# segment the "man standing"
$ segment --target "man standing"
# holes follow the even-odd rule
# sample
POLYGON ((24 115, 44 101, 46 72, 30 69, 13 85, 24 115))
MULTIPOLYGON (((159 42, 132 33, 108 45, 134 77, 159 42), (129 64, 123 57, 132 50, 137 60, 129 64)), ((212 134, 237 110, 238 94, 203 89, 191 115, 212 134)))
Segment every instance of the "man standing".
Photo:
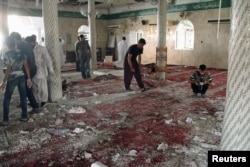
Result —
POLYGON ((20 121, 27 122, 28 120, 27 110, 26 91, 26 84, 25 86, 26 82, 29 89, 32 85, 32 82, 30 78, 29 69, 27 61, 23 54, 21 54, 20 50, 16 49, 15 48, 15 43, 13 38, 11 37, 7 37, 6 40, 6 45, 8 46, 9 50, 5 53, 4 60, 4 64, 5 64, 7 68, 2 82, 0 86, 0 90, 5 90, 4 94, 3 105, 3 120, 4 121, 0 122, 0 126, 7 126, 9 123, 9 107, 12 95, 15 87, 17 86, 18 88, 19 94, 21 101, 22 114, 21 115, 20 121), (24 71, 24 69, 26 74, 27 78, 25 78, 24 71))
POLYGON ((205 97, 205 94, 208 88, 212 81, 212 79, 211 74, 206 71, 206 65, 202 64, 199 67, 199 71, 197 71, 193 72, 191 76, 190 77, 191 83, 191 87, 193 91, 195 97, 199 93, 201 93, 201 97, 205 97))
POLYGON ((126 54, 127 48, 127 46, 126 37, 122 37, 122 39, 118 44, 118 62, 117 60, 114 64, 115 68, 118 67, 123 68, 124 66, 124 59, 126 54))
MULTIPOLYGON (((35 75, 36 75, 37 69, 35 62, 35 59, 33 50, 31 46, 23 41, 20 34, 16 32, 12 32, 10 35, 13 39, 14 37, 15 44, 17 48, 18 49, 20 50, 22 55, 25 57, 26 57, 28 63, 30 74, 30 79, 32 80, 35 75)), ((27 90, 27 96, 29 100, 34 112, 39 112, 39 107, 34 96, 32 88, 27 87, 26 92, 27 90)), ((25 72, 26 79, 26 81, 28 77, 26 73, 25 72)))
POLYGON ((25 41, 29 43, 32 47, 34 52, 36 65, 37 67, 37 72, 33 79, 32 78, 34 94, 37 101, 40 106, 43 107, 47 103, 48 99, 48 88, 47 83, 48 69, 51 76, 55 76, 53 75, 55 74, 53 68, 52 61, 48 52, 46 48, 38 44, 37 43, 34 37, 30 36, 25 39, 25 41))
POLYGON ((76 51, 76 56, 79 57, 80 61, 80 65, 82 76, 83 79, 87 79, 91 77, 90 74, 90 64, 91 52, 90 47, 88 43, 85 39, 83 35, 80 35, 80 41, 76 44, 75 53, 76 51))
POLYGON ((138 43, 131 46, 129 48, 126 54, 124 62, 124 78, 125 88, 127 91, 131 91, 132 90, 130 87, 131 81, 133 76, 134 76, 141 91, 145 91, 146 89, 143 84, 140 71, 141 59, 141 55, 143 52, 143 47, 146 43, 145 38, 144 40, 143 38, 139 40, 138 43), (138 63, 137 60, 137 56, 138 58, 138 63))

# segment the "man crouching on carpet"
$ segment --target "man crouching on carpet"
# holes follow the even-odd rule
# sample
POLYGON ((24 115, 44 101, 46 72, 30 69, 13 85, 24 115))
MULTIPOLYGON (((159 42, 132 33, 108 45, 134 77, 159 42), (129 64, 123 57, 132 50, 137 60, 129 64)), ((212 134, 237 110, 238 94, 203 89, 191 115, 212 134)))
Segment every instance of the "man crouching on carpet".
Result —
POLYGON ((130 87, 131 81, 133 77, 134 76, 140 89, 142 92, 146 90, 148 90, 144 87, 144 83, 143 85, 140 69, 141 61, 141 55, 143 52, 143 47, 146 43, 145 38, 144 40, 143 38, 139 40, 137 44, 131 45, 127 51, 124 62, 124 78, 125 88, 127 91, 131 91, 132 90, 130 87), (138 63, 137 60, 137 56, 138 58, 138 63))
POLYGON ((190 75, 191 83, 191 87, 193 91, 195 98, 199 92, 200 94, 201 92, 201 97, 205 97, 205 94, 208 88, 212 81, 212 78, 209 72, 206 71, 206 65, 203 64, 199 66, 199 71, 197 71, 193 72, 191 76, 190 75))

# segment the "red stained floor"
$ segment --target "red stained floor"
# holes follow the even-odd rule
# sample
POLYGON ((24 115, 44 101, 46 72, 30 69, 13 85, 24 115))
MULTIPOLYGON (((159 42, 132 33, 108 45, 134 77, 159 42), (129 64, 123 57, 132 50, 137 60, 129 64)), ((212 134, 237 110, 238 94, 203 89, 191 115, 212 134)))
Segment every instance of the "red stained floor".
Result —
MULTIPOLYGON (((17 124, 12 125, 7 129, 9 133, 14 128, 28 129, 31 125, 30 134, 34 129, 45 128, 65 128, 72 131, 77 127, 77 123, 82 122, 86 123, 85 130, 91 134, 93 138, 86 143, 83 135, 77 134, 73 137, 67 135, 63 136, 51 134, 51 138, 43 142, 38 143, 39 147, 34 147, 28 146, 15 153, 8 152, 0 156, 0 165, 14 166, 39 167, 47 166, 53 162, 53 166, 84 166, 88 167, 93 161, 99 161, 111 167, 114 166, 135 167, 139 166, 148 167, 158 166, 171 159, 170 155, 163 151, 156 149, 159 144, 166 143, 169 145, 169 150, 174 150, 172 147, 176 145, 184 146, 188 146, 194 136, 194 132, 193 125, 185 123, 186 118, 190 116, 197 116, 202 111, 207 111, 209 115, 213 115, 218 109, 224 101, 216 98, 225 97, 226 87, 227 71, 218 69, 209 69, 213 77, 214 86, 210 87, 208 91, 210 92, 205 99, 190 97, 192 93, 187 82, 192 71, 196 69, 195 67, 168 66, 168 76, 166 81, 158 81, 154 79, 154 73, 149 73, 149 77, 144 77, 147 86, 153 88, 143 93, 137 93, 128 95, 122 98, 101 101, 97 104, 92 104, 85 106, 81 106, 86 108, 86 113, 78 114, 70 114, 66 112, 70 107, 70 101, 76 99, 85 98, 102 95, 108 95, 124 93, 123 82, 123 78, 112 76, 103 76, 90 80, 81 80, 68 83, 67 98, 68 102, 62 110, 58 111, 63 106, 57 105, 51 108, 48 106, 50 112, 46 113, 44 117, 35 119, 35 123, 29 123, 21 127, 17 124), (92 153, 92 159, 85 159, 77 160, 73 154, 75 148, 79 152, 87 150, 92 153), (64 123, 56 126, 52 123, 58 118, 64 119, 64 123), (137 150, 137 157, 132 157, 128 156, 129 150, 137 150), (119 160, 113 162, 112 157, 118 153, 120 154, 119 160), (80 142, 83 146, 77 148, 73 144, 80 142), (174 121, 170 124, 166 124, 165 121, 171 119, 174 121), (52 114, 57 111, 55 118, 52 114), (94 127, 94 130, 86 127, 94 127), (178 121, 184 122, 179 125, 178 121)), ((102 67, 111 68, 111 64, 98 64, 102 67)), ((131 87, 138 89, 134 80, 131 87)), ((149 70, 144 68, 143 73, 149 70)), ((16 147, 10 142, 11 147, 16 147)), ((218 143, 217 139, 213 141, 218 143)))

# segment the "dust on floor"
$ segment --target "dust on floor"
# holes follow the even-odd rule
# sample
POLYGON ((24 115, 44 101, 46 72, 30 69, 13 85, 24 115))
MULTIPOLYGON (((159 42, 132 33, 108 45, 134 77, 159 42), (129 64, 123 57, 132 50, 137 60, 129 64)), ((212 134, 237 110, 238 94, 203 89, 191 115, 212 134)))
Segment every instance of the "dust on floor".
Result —
POLYGON ((27 124, 16 121, 20 116, 20 109, 15 107, 19 100, 18 96, 14 96, 11 104, 10 123, 9 127, 0 127, 0 166, 39 167, 48 166, 67 167, 88 167, 97 161, 110 167, 203 167, 207 166, 207 156, 208 150, 218 150, 221 137, 221 133, 225 98, 227 70, 209 69, 213 76, 213 85, 209 88, 206 98, 193 97, 188 81, 190 73, 196 68, 192 67, 183 67, 171 66, 169 70, 167 81, 154 80, 154 73, 150 73, 147 68, 143 70, 145 84, 151 89, 143 93, 139 92, 135 81, 132 82, 132 87, 135 91, 128 92, 124 91, 123 78, 112 75, 102 75, 89 80, 81 80, 79 73, 67 75, 67 89, 64 93, 64 97, 58 102, 49 104, 37 115, 32 116, 27 124))

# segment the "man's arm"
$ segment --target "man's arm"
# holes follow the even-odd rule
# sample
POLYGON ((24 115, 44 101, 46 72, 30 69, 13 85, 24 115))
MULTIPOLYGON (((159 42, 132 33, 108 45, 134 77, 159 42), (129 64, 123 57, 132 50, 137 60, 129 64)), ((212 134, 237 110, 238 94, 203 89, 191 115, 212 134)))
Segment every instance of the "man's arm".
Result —
POLYGON ((7 83, 7 80, 11 72, 11 65, 9 64, 5 65, 7 66, 6 72, 5 73, 4 78, 0 86, 0 88, 3 92, 5 88, 7 83))
POLYGON ((75 48, 76 59, 78 62, 79 58, 78 50, 79 46, 79 42, 77 42, 75 48))
POLYGON ((132 64, 132 60, 131 62, 132 55, 130 54, 129 53, 127 58, 128 62, 131 72, 135 72, 135 70, 132 64))
POLYGON ((198 84, 196 76, 196 72, 192 73, 192 75, 190 77, 190 79, 191 83, 195 83, 197 86, 198 84))
POLYGON ((91 53, 91 49, 88 42, 88 49, 90 57, 91 59, 92 57, 91 53))
POLYGON ((141 64, 141 55, 142 54, 138 55, 138 62, 140 66, 141 64))
POLYGON ((27 77, 27 84, 28 88, 31 88, 32 86, 32 82, 30 78, 30 72, 27 60, 26 58, 23 62, 24 67, 27 77))
POLYGON ((49 71, 49 72, 52 76, 54 73, 54 71, 51 58, 49 54, 47 49, 46 48, 46 47, 41 48, 43 49, 42 53, 44 61, 46 62, 46 66, 48 67, 49 71))
POLYGON ((205 84, 209 84, 209 86, 212 82, 212 78, 210 73, 207 73, 207 81, 206 79, 205 84))

